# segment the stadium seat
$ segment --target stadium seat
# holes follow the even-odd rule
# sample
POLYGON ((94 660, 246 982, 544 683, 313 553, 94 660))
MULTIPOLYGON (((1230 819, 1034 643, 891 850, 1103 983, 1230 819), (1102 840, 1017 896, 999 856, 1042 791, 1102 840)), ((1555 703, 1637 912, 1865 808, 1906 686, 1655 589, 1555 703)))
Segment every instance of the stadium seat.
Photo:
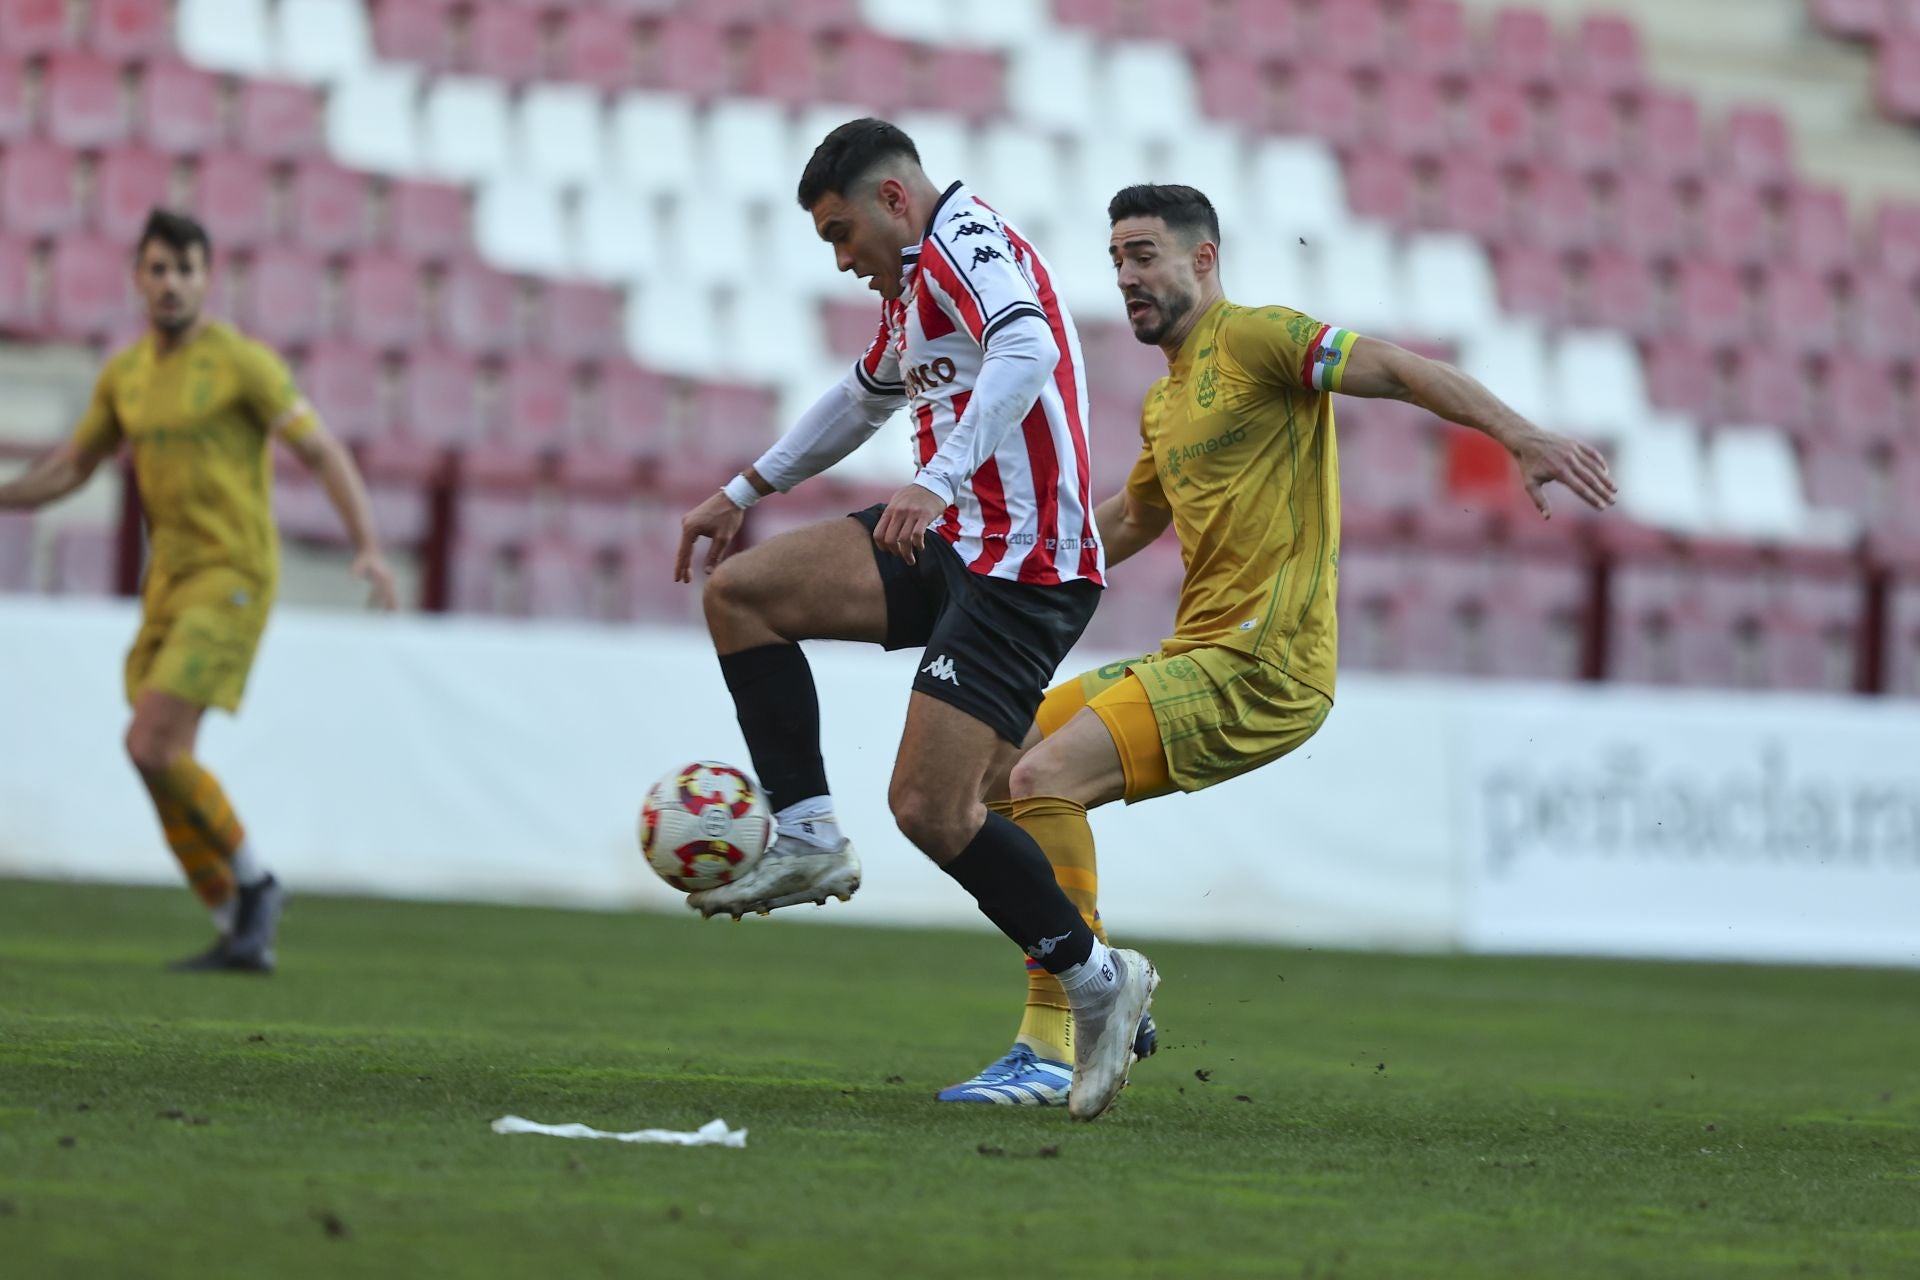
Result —
POLYGON ((1492 160, 1474 153, 1457 152, 1445 159, 1439 173, 1436 219, 1441 226, 1473 236, 1484 241, 1506 243, 1513 235, 1513 213, 1502 171, 1492 160))
POLYGON ((344 277, 343 298, 345 323, 343 331, 359 341, 382 350, 401 350, 412 346, 424 336, 421 274, 412 261, 394 255, 377 252, 356 256, 348 266, 344 277))
POLYGON ((516 288, 512 278, 476 262, 459 262, 450 267, 441 285, 442 335, 459 350, 485 355, 504 353, 516 342, 516 288))
POLYGON ((546 182, 519 176, 501 176, 481 184, 473 207, 473 234, 475 247, 483 259, 507 270, 534 275, 562 275, 573 265, 559 190, 546 182))
POLYGON ((222 137, 219 84, 215 75, 168 59, 158 59, 148 65, 140 79, 139 105, 135 115, 139 133, 149 145, 170 153, 193 154, 218 146, 222 137))
POLYGON ((300 243, 317 252, 330 255, 358 250, 369 244, 367 182, 362 175, 323 160, 311 160, 302 164, 294 174, 291 190, 293 232, 300 243))
POLYGON ((1387 223, 1401 229, 1411 228, 1418 220, 1415 198, 1415 178, 1409 163, 1391 152, 1368 147, 1355 150, 1345 165, 1345 181, 1349 206, 1354 215, 1387 223))
MULTIPOLYGON (((354 75, 370 64, 373 52, 364 0, 278 0, 275 61, 280 74, 299 80, 329 82, 354 75)), ((482 6, 490 10, 499 6, 482 6)))
POLYGON ((1767 272, 1761 296, 1761 331, 1778 349, 1814 354, 1832 351, 1841 339, 1837 304, 1829 280, 1813 270, 1781 265, 1767 272))
POLYGON ((1901 281, 1879 274, 1862 273, 1853 286, 1852 324, 1848 328, 1849 341, 1855 349, 1872 358, 1913 363, 1920 348, 1920 304, 1913 289, 1901 281))
POLYGON ((1833 429, 1842 439, 1863 443, 1877 442, 1901 434, 1891 371, 1887 366, 1859 355, 1844 352, 1826 361, 1822 401, 1833 429))
POLYGON ((1808 524, 1803 489, 1792 444, 1785 434, 1768 428, 1726 428, 1711 434, 1707 440, 1705 470, 1714 527, 1724 533, 1752 540, 1795 541, 1806 535, 1808 524))
POLYGON ((77 44, 69 19, 68 7, 64 0, 0 0, 0 29, 6 30, 6 51, 15 57, 26 58, 73 50, 77 44))
POLYGON ((1620 442, 1614 467, 1619 489, 1619 508, 1623 515, 1662 528, 1688 532, 1705 530, 1710 523, 1699 437, 1690 425, 1654 420, 1640 424, 1640 429, 1620 442))
POLYGON ((49 326, 54 333, 72 339, 99 341, 124 326, 133 313, 126 247, 119 243, 82 236, 66 236, 56 241, 51 254, 49 326))
POLYGON ((617 183, 589 183, 580 192, 574 204, 569 240, 573 254, 572 270, 589 279, 610 284, 626 284, 661 268, 660 233, 653 197, 617 183))
POLYGON ((33 105, 30 96, 30 73, 28 65, 0 52, 0 147, 31 136, 34 130, 33 105))
POLYGON ((467 31, 468 72, 477 77, 517 85, 534 80, 542 74, 542 54, 541 15, 535 8, 513 4, 492 3, 476 6, 472 12, 467 31))
POLYGON ((1693 340, 1711 347, 1730 348, 1745 337, 1748 328, 1741 280, 1735 269, 1722 261, 1694 260, 1680 264, 1677 279, 1680 331, 1693 340))
MULTIPOLYGON (((996 48, 1010 48, 1043 41, 1051 36, 1052 26, 1047 17, 1050 0, 1004 0, 993 5, 973 5, 957 6, 952 10, 957 20, 963 14, 966 20, 966 34, 969 41, 996 48)), ((941 28, 939 38, 952 39, 954 24, 941 28)))
POLYGON ((414 122, 418 77, 416 69, 396 64, 383 64, 333 86, 327 100, 326 133, 329 150, 335 160, 347 166, 379 173, 407 175, 419 172, 423 154, 414 122))
POLYGON ((1477 61, 1470 27, 1461 0, 1410 0, 1402 14, 1399 65, 1440 77, 1451 85, 1463 85, 1475 66, 1477 61))
POLYGON ((1594 13, 1581 17, 1573 40, 1572 67, 1588 85, 1617 96, 1635 96, 1645 88, 1646 76, 1637 28, 1629 18, 1618 14, 1594 13))
POLYGON ((81 218, 77 187, 78 176, 74 153, 51 143, 36 140, 20 142, 0 153, 0 223, 15 233, 37 237, 63 235, 78 228, 81 218))
POLYGON ((372 5, 371 39, 375 52, 385 61, 416 64, 429 71, 451 71, 454 62, 451 23, 453 0, 378 0, 372 5))
POLYGON ((390 245, 400 253, 425 261, 444 261, 465 252, 471 246, 466 192, 458 186, 420 181, 401 180, 391 184, 387 201, 390 245))
POLYGON ((29 511, 0 511, 0 594, 28 592, 34 586, 34 516, 29 511))
POLYGON ((1564 75, 1559 48, 1550 17, 1542 10, 1513 7, 1496 11, 1490 30, 1489 62, 1503 74, 1531 91, 1547 94, 1555 91, 1564 75))
POLYGON ((1288 130, 1318 138, 1330 146, 1343 149, 1359 145, 1364 138, 1365 124, 1358 87, 1353 76, 1344 70, 1315 61, 1298 64, 1287 79, 1285 118, 1288 130))
POLYGON ((1703 190, 1699 216, 1698 251, 1707 257, 1741 268, 1759 267, 1774 257, 1773 243, 1767 210, 1759 192, 1744 181, 1716 177, 1708 180, 1703 190))
POLYGON ((1611 248, 1600 248, 1588 257, 1584 288, 1576 298, 1573 309, 1574 316, 1585 323, 1617 330, 1636 338, 1649 338, 1661 332, 1663 327, 1658 305, 1658 291, 1651 269, 1642 257, 1611 248))
POLYGON ((36 320, 32 284, 34 254, 32 246, 25 238, 0 231, 0 333, 15 333, 31 330, 36 320))
POLYGON ((696 135, 700 154, 706 158, 705 169, 710 184, 725 198, 784 204, 790 201, 793 176, 786 165, 790 144, 786 117, 776 104, 744 98, 723 98, 711 104, 696 135))
POLYGON ((1321 20, 1313 26, 1312 50, 1315 57, 1347 71, 1372 76, 1378 75, 1386 68, 1389 54, 1387 17, 1381 0, 1342 0, 1333 10, 1323 6, 1320 12, 1321 20))
POLYGON ((242 75, 266 75, 272 71, 273 54, 266 0, 178 0, 175 9, 175 38, 180 51, 192 64, 242 75))
POLYGON ((1814 442, 1800 451, 1799 460, 1808 502, 1813 507, 1853 513, 1868 519, 1873 513, 1876 479, 1868 451, 1858 448, 1814 442))
POLYGON ((566 365, 555 358, 522 354, 508 362, 501 389, 502 435, 518 445, 539 451, 557 450, 575 432, 573 375, 566 365))
POLYGON ((1728 114, 1724 128, 1722 148, 1727 172, 1732 178, 1772 191, 1782 190, 1792 177, 1793 164, 1791 142, 1785 117, 1773 108, 1756 106, 1735 106, 1728 114))
POLYGON ((169 204, 173 159, 159 152, 137 147, 120 147, 101 155, 94 172, 94 226, 107 240, 132 245, 153 208, 169 204))
POLYGON ((1492 271, 1484 248, 1477 242, 1461 235, 1421 234, 1408 240, 1400 272, 1404 288, 1403 317, 1414 333, 1431 338, 1460 339, 1497 320, 1499 309, 1492 271))
POLYGON ((315 90, 305 85, 280 81, 248 80, 240 87, 239 140, 243 150, 276 161, 299 160, 318 155, 324 147, 322 118, 315 90))
POLYGON ((529 614, 534 617, 580 620, 611 615, 612 605, 602 605, 598 566, 593 555, 556 536, 539 539, 527 548, 523 561, 529 614))
POLYGON ((1911 286, 1920 286, 1920 202, 1901 203, 1888 201, 1877 206, 1870 228, 1868 261, 1874 269, 1911 286))
POLYGON ((1824 31, 1839 37, 1868 40, 1876 39, 1887 30, 1890 16, 1885 0, 1810 0, 1815 19, 1824 31))
POLYGON ((1610 240, 1624 250, 1654 262, 1671 263, 1688 250, 1691 242, 1685 208, 1670 179, 1628 171, 1614 186, 1609 221, 1611 229, 1610 240))
POLYGON ((249 154, 218 150, 202 156, 196 170, 193 205, 196 214, 205 225, 214 244, 221 249, 248 249, 273 237, 270 171, 266 162, 249 154))
POLYGON ((1263 214, 1265 227, 1271 232, 1303 237, 1311 243, 1318 237, 1333 237, 1351 224, 1337 162, 1325 146, 1311 140, 1292 138, 1266 138, 1257 143, 1252 158, 1248 195, 1263 214))
POLYGON ((639 191, 658 193, 675 192, 687 188, 703 168, 696 145, 694 116, 685 98, 650 92, 631 92, 620 97, 612 116, 611 143, 615 175, 625 185, 639 191))
POLYGON ((51 550, 52 567, 50 589, 56 595, 71 597, 105 597, 115 594, 117 579, 119 531, 115 528, 103 525, 78 525, 59 528, 53 533, 51 550))
POLYGON ((1851 271, 1855 255, 1845 193, 1836 187, 1797 182, 1790 191, 1786 207, 1788 252, 1793 261, 1804 268, 1832 277, 1851 271))
POLYGON ((1697 180, 1706 169, 1705 135, 1697 100, 1684 92, 1654 89, 1646 94, 1639 111, 1639 137, 1635 155, 1631 157, 1636 167, 1654 177, 1685 181, 1697 180))
POLYGON ((1464 132, 1457 141, 1460 147, 1473 149, 1494 162, 1505 165, 1523 164, 1533 159, 1536 152, 1533 110, 1521 85, 1513 79, 1488 76, 1474 79, 1469 85, 1463 112, 1464 132))
POLYGON ((1530 169, 1524 195, 1516 203, 1524 228, 1532 241, 1548 249, 1564 253, 1584 251, 1594 245, 1597 232, 1597 213, 1593 196, 1585 179, 1572 170, 1550 165, 1536 165, 1530 169))
POLYGON ((68 148, 92 149, 108 146, 124 140, 130 131, 122 95, 120 67, 104 58, 90 53, 66 53, 51 58, 45 68, 43 82, 45 135, 68 148))
POLYGON ((980 168, 976 189, 1015 224, 1026 226, 1033 218, 1044 220, 1067 201, 1067 185, 1060 150, 1055 140, 1038 131, 1015 124, 989 126, 979 144, 977 160, 980 168))
POLYGON ((1556 408, 1551 420, 1568 428, 1614 439, 1630 434, 1651 415, 1640 355, 1623 335, 1612 332, 1587 330, 1564 332, 1555 345, 1550 361, 1551 398, 1556 408))
POLYGON ((664 441, 669 412, 670 393, 668 380, 661 373, 620 358, 604 368, 598 390, 602 442, 609 448, 631 457, 642 457, 658 451, 664 441))
POLYGON ((509 136, 508 102, 503 84, 496 80, 472 76, 445 76, 431 83, 426 92, 421 115, 423 160, 427 174, 453 181, 475 181, 512 172, 513 160, 509 136))
POLYGON ((430 346, 413 349, 401 374, 398 427, 406 437, 437 447, 460 447, 476 443, 481 435, 476 392, 479 375, 478 363, 467 355, 441 347, 430 346))
MULTIPOLYGON (((1179 50, 1159 42, 1128 42, 1108 46, 1100 63, 1099 82, 1104 105, 1100 113, 1105 126, 1099 133, 1115 132, 1131 138, 1156 140, 1175 144, 1203 119, 1191 63, 1179 50)), ((1354 1, 1350 0, 1349 12, 1357 12, 1354 1)))
MULTIPOLYGON (((1447 108, 1438 78, 1412 70, 1386 78, 1381 88, 1380 110, 1383 139, 1392 155, 1427 161, 1438 160, 1450 147, 1447 108)), ((1366 157, 1375 154, 1369 149, 1360 153, 1366 157)))
MULTIPOLYGON (((1798 433, 1815 424, 1809 405, 1810 366, 1802 352, 1792 347, 1774 347, 1756 344, 1743 347, 1734 361, 1727 387, 1725 404, 1716 416, 1735 423, 1762 422, 1798 433)), ((1702 372, 1710 378, 1711 369, 1702 372)))
POLYGON ((94 0, 89 7, 86 44, 97 53, 115 62, 126 63, 163 58, 171 53, 173 42, 166 7, 151 0, 94 0))
POLYGON ((535 85, 523 92, 515 116, 516 178, 535 178, 554 183, 578 183, 595 179, 607 171, 607 158, 600 101, 596 92, 585 85, 535 85))
MULTIPOLYGON (((753 30, 747 53, 744 90, 753 96, 769 99, 791 108, 834 97, 825 86, 824 61, 813 33, 785 24, 764 24, 753 30)), ((897 90, 896 103, 904 99, 906 48, 877 35, 872 38, 897 56, 887 86, 897 90)))
POLYGON ((1534 421, 1548 421, 1553 410, 1544 338, 1539 327, 1531 322, 1509 318, 1486 326, 1461 344, 1459 365, 1509 403, 1517 412, 1534 421))
POLYGON ((1092 130, 1098 123, 1097 49, 1085 32, 1062 30, 1045 41, 1009 50, 1006 72, 1006 112, 1015 121, 1038 128, 1078 135, 1092 130))
POLYGON ((558 75, 566 81, 586 85, 605 91, 616 91, 632 87, 638 82, 637 48, 631 15, 610 9, 594 7, 568 10, 558 44, 558 75))
POLYGON ((1533 245, 1507 243, 1499 247, 1495 261, 1498 295, 1501 308, 1509 313, 1538 319, 1549 324, 1564 324, 1572 315, 1567 279, 1558 255, 1533 245))
POLYGON ((300 386, 331 431, 349 443, 360 444, 379 438, 385 426, 386 414, 382 399, 382 376, 379 358, 371 351, 350 342, 315 342, 299 369, 300 386))
MULTIPOLYGON (((277 347, 301 346, 323 335, 325 322, 322 306, 326 291, 324 266, 317 256, 291 247, 272 245, 260 249, 252 260, 238 307, 245 331, 277 347)), ((357 337, 366 337, 358 326, 348 329, 357 337)))
POLYGON ((1211 120, 1264 130, 1273 111, 1272 86, 1267 69, 1262 65, 1234 51, 1220 50, 1203 55, 1196 68, 1201 111, 1211 120))
POLYGON ((655 48, 657 63, 646 80, 667 90, 698 99, 710 99, 727 93, 731 86, 729 39, 725 29, 703 17, 682 12, 668 16, 661 25, 655 48))
POLYGON ((1553 150, 1557 162, 1582 175, 1614 177, 1621 171, 1624 148, 1622 126, 1617 106, 1607 93, 1597 88, 1569 87, 1557 96, 1553 132, 1553 150))
POLYGON ((619 352, 619 338, 621 298, 617 291, 579 282, 555 281, 548 284, 544 292, 544 316, 539 331, 544 350, 567 361, 595 363, 614 358, 619 352))
POLYGON ((1861 586, 1851 564, 1836 555, 1825 563, 1796 573, 1778 575, 1770 590, 1765 616, 1763 677, 1767 688, 1846 694, 1855 690, 1861 586))

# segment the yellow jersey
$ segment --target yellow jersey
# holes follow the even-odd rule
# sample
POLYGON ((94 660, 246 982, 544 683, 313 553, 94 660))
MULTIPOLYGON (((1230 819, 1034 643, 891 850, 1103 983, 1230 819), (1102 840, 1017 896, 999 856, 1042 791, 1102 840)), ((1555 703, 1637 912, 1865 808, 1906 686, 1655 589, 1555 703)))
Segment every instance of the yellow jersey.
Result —
POLYGON ((102 372, 73 439, 84 447, 110 450, 128 442, 147 519, 150 545, 148 589, 215 567, 249 578, 262 596, 270 596, 277 584, 279 553, 270 500, 271 428, 280 422, 282 434, 296 440, 316 429, 311 413, 282 422, 302 399, 286 366, 270 349, 223 323, 210 323, 165 356, 155 354, 151 333, 111 357, 102 372))
POLYGON ((1186 568, 1172 636, 1160 648, 1168 656, 1217 645, 1275 665, 1306 686, 1333 697, 1337 653, 1336 599, 1340 506, 1332 404, 1357 335, 1283 307, 1246 308, 1221 300, 1204 313, 1142 405, 1142 449, 1127 482, 1133 500, 1171 513, 1186 568))

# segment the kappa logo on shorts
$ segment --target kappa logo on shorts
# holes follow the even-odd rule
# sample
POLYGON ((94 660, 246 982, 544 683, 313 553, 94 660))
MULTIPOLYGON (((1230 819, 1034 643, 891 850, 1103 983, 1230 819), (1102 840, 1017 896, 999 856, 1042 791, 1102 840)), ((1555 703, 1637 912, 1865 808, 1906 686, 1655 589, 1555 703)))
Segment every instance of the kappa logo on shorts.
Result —
POLYGON ((931 675, 934 679, 948 682, 959 685, 954 663, 950 657, 944 654, 935 657, 922 669, 922 673, 931 675))

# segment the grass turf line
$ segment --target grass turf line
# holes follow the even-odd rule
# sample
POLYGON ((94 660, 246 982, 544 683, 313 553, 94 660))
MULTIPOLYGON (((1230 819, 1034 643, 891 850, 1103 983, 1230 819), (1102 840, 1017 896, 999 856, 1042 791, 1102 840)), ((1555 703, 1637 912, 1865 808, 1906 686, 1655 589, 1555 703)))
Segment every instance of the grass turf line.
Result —
POLYGON ((577 1276, 1149 1276, 1914 1276, 1920 1264, 1920 973, 1351 954, 1166 944, 1149 948, 1167 979, 1157 1003, 1165 1045, 1106 1119, 1086 1127, 1053 1112, 933 1104, 931 1094, 1005 1049, 1023 984, 1013 949, 987 936, 309 898, 290 910, 278 978, 168 975, 160 962, 201 942, 202 918, 185 892, 0 881, 0 1271, 19 1276, 577 1276), (487 1122, 505 1113, 612 1128, 695 1127, 716 1115, 751 1131, 748 1150, 643 1148, 491 1134, 487 1122))

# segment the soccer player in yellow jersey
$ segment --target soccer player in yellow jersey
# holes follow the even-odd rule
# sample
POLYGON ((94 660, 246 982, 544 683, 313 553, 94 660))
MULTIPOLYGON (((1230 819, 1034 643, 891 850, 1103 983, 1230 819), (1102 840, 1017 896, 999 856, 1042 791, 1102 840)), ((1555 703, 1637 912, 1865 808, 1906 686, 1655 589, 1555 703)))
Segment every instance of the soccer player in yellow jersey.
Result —
POLYGON ((396 608, 395 582, 380 549, 362 483, 349 453, 323 427, 275 353, 201 312, 208 285, 210 242, 203 228, 187 217, 157 209, 146 224, 135 252, 135 282, 148 314, 147 334, 108 360, 75 435, 0 489, 0 509, 37 509, 80 488, 101 463, 127 444, 146 513, 150 551, 143 590, 143 621, 126 662, 125 685, 134 714, 124 744, 153 801, 165 834, 191 885, 213 916, 220 935, 209 949, 174 967, 269 972, 284 892, 256 854, 220 785, 193 757, 198 728, 207 707, 236 711, 276 591, 279 555, 269 496, 272 438, 283 440, 318 475, 353 539, 355 575, 367 581, 379 608, 396 608))
MULTIPOLYGON (((1212 786, 1289 754, 1314 734, 1331 711, 1335 684, 1340 505, 1332 394, 1397 398, 1487 434, 1509 449, 1542 516, 1549 514, 1543 485, 1557 480, 1596 509, 1611 506, 1615 489, 1604 458, 1589 446, 1529 424, 1472 378, 1450 366, 1282 307, 1235 305, 1221 291, 1218 216, 1203 193, 1186 186, 1140 185, 1121 190, 1109 204, 1111 257, 1135 338, 1162 347, 1170 372, 1149 390, 1141 412, 1141 450, 1124 489, 1095 508, 1109 566, 1118 565, 1173 527, 1186 565, 1173 634, 1152 653, 1085 673, 1050 689, 1010 779, 1005 811, 1046 851, 1060 883, 1098 933, 1096 855, 1086 810, 1117 800, 1134 801, 1212 786)), ((941 1100, 1042 1106, 1063 1102, 1071 1079, 1072 1025, 1067 1003, 1048 974, 1030 967, 1027 1006, 1014 1049, 972 1079, 941 1092, 941 1100)), ((1134 1050, 1142 1056, 1154 1049, 1152 1023, 1143 1021, 1134 1050)))

